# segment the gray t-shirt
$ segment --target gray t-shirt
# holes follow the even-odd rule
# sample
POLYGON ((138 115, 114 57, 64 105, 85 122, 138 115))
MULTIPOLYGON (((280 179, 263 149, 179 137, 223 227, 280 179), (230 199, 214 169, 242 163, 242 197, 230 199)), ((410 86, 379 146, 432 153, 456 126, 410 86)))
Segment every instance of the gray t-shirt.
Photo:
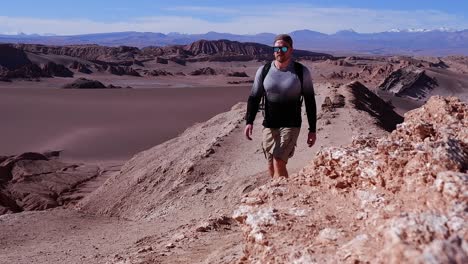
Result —
POLYGON ((315 132, 316 120, 316 106, 314 94, 314 90, 310 71, 303 65, 303 83, 302 88, 299 77, 296 73, 293 60, 287 68, 283 70, 277 69, 273 61, 267 74, 262 84, 262 74, 264 66, 262 66, 257 70, 251 93, 249 97, 247 116, 246 114, 247 124, 252 124, 256 114, 261 99, 266 93, 265 108, 265 119, 263 123, 265 127, 301 127, 301 96, 303 96, 309 123, 309 130, 315 132))

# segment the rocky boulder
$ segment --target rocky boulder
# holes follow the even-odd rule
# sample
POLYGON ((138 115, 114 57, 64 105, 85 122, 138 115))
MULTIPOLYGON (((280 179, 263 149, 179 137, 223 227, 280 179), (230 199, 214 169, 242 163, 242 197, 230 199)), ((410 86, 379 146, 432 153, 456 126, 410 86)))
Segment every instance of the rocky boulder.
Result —
POLYGON ((215 70, 214 69, 210 67, 205 67, 207 68, 201 68, 191 72, 190 75, 194 76, 201 75, 215 75, 217 74, 215 70))
POLYGON ((79 78, 72 82, 63 86, 63 88, 69 88, 88 89, 94 89, 107 88, 104 84, 98 81, 84 78, 79 78))
POLYGON ((231 72, 233 73, 228 73, 227 76, 232 77, 250 77, 244 72, 231 72))

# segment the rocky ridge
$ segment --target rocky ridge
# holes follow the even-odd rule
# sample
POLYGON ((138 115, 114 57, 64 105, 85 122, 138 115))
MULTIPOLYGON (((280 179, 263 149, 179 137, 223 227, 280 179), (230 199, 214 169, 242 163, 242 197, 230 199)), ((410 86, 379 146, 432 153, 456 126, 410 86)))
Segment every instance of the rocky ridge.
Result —
MULTIPOLYGON (((162 144, 137 154, 122 167, 120 174, 111 178, 95 192, 82 201, 78 206, 80 210, 90 213, 121 217, 131 219, 150 219, 176 213, 178 205, 181 201, 181 195, 190 198, 197 194, 190 193, 200 184, 204 183, 203 179, 211 176, 206 168, 202 169, 197 167, 203 166, 205 159, 213 154, 224 138, 232 132, 242 122, 245 110, 245 104, 240 104, 233 107, 231 111, 216 116, 204 123, 195 125, 179 136, 162 144), (209 128, 218 127, 222 125, 222 130, 209 128)), ((211 163, 211 169, 216 167, 211 163)), ((199 213, 202 213, 202 205, 199 213)), ((201 190, 205 189, 200 185, 201 190)))
POLYGON ((389 132, 395 129, 397 125, 403 121, 402 117, 393 111, 392 107, 380 98, 360 82, 355 81, 346 85, 330 90, 321 107, 321 111, 318 115, 318 119, 320 123, 319 130, 321 126, 326 126, 332 123, 337 116, 344 111, 352 115, 350 122, 355 122, 349 126, 354 126, 360 129, 360 133, 377 133, 373 135, 383 135, 385 130, 389 132), (363 123, 370 119, 381 131, 371 131, 371 128, 363 123))
POLYGON ((430 89, 437 85, 437 81, 427 75, 423 69, 417 69, 413 67, 405 67, 394 71, 386 78, 383 81, 380 85, 379 88, 385 91, 388 91, 398 96, 407 96, 414 97, 418 99, 424 98, 430 89))
POLYGON ((369 137, 356 137, 350 146, 323 148, 310 164, 289 179, 276 179, 246 195, 243 199, 243 204, 232 216, 242 225, 246 246, 240 263, 359 263, 363 262, 378 263, 466 263, 468 259, 468 229, 467 223, 468 195, 468 106, 455 98, 432 97, 424 106, 405 114, 405 122, 401 124, 390 134, 381 138, 369 137))
POLYGON ((19 50, 20 50, 37 54, 48 54, 61 55, 79 58, 86 60, 93 61, 126 61, 133 60, 135 56, 139 53, 139 49, 134 47, 121 46, 119 47, 108 47, 96 45, 81 45, 59 46, 53 46, 34 44, 16 44, 11 46, 19 50))
MULTIPOLYGON (((142 49, 142 53, 148 56, 161 56, 178 57, 186 59, 189 61, 235 61, 262 60, 273 59, 271 47, 267 45, 256 43, 251 43, 247 42, 243 43, 235 41, 223 40, 199 40, 187 45, 178 45, 162 47, 148 47, 142 49)), ((302 50, 295 50, 294 53, 295 57, 305 59, 326 59, 333 58, 333 56, 323 53, 319 53, 302 50)))

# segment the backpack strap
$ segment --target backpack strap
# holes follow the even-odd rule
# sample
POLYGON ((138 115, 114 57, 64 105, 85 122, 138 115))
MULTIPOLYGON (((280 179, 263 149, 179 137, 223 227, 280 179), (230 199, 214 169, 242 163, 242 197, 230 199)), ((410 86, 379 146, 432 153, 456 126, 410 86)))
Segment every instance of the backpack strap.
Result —
POLYGON ((269 62, 265 64, 262 70, 262 84, 263 86, 263 81, 264 81, 271 67, 272 61, 269 61, 269 62))
POLYGON ((303 99, 303 67, 304 67, 301 63, 294 61, 294 66, 295 72, 298 77, 300 81, 301 87, 301 94, 302 96, 300 98, 300 105, 302 105, 303 99))
POLYGON ((264 93, 261 100, 260 106, 260 110, 264 110, 265 108, 265 102, 266 92, 263 86, 264 81, 271 67, 272 61, 270 61, 264 65, 262 71, 261 80, 261 84, 264 90, 264 93))
POLYGON ((301 63, 294 61, 294 66, 295 72, 299 79, 301 84, 301 93, 303 89, 303 67, 304 67, 301 63))

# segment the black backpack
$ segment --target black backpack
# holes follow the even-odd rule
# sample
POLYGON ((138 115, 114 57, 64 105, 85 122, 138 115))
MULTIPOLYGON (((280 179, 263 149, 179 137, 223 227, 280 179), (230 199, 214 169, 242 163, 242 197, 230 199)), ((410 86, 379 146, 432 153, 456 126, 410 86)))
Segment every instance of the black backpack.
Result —
MULTIPOLYGON (((303 90, 303 68, 304 66, 300 63, 294 61, 294 66, 295 72, 299 79, 301 84, 301 94, 303 90)), ((264 66, 262 70, 261 79, 262 86, 263 88, 263 83, 271 67, 272 62, 267 62, 264 66)), ((265 109, 266 92, 264 89, 264 94, 262 97, 259 109, 260 110, 264 111, 265 109)), ((301 95, 300 104, 302 104, 303 99, 301 95)), ((263 114, 264 116, 264 112, 262 112, 263 114)))

